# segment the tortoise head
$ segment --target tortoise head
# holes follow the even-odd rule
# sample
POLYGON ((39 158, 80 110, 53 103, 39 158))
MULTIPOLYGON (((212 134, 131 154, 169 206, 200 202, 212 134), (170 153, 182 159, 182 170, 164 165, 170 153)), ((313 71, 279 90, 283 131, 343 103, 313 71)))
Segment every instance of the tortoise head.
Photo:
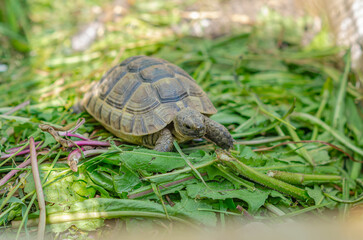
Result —
POLYGON ((206 132, 206 127, 204 121, 204 115, 203 115, 199 112, 193 109, 189 108, 185 108, 178 112, 175 117, 174 122, 174 127, 177 132, 182 135, 188 137, 199 138, 204 136, 206 132))

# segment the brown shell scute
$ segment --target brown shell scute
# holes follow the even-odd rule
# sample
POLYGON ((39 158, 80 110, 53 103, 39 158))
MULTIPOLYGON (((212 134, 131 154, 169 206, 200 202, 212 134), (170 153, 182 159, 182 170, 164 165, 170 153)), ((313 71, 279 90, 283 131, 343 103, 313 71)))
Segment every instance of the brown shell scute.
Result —
POLYGON ((190 107, 204 114, 215 114, 216 110, 205 93, 197 84, 194 79, 187 74, 184 70, 164 60, 145 56, 134 56, 125 60, 120 64, 114 67, 104 75, 100 82, 94 86, 85 96, 83 100, 83 104, 89 113, 104 125, 108 129, 112 132, 121 132, 124 134, 138 136, 151 134, 161 130, 172 121, 177 112, 186 107, 190 107))

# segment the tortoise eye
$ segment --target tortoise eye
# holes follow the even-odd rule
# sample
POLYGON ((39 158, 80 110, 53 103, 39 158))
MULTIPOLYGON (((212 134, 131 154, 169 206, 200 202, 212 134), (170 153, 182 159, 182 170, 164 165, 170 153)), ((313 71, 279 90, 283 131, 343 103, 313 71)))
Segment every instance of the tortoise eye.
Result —
POLYGON ((186 129, 190 130, 192 128, 188 125, 185 125, 186 129))

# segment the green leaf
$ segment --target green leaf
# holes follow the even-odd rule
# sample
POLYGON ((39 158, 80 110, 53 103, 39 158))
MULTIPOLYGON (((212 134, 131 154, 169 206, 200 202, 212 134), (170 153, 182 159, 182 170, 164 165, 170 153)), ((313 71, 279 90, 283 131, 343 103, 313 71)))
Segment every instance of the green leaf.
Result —
MULTIPOLYGON (((52 203, 77 202, 75 201, 83 200, 84 198, 77 194, 76 193, 72 187, 75 177, 73 176, 67 176, 54 182, 43 189, 45 201, 52 203)), ((59 172, 52 171, 49 176, 47 180, 51 180, 59 175, 59 172)))
POLYGON ((278 202, 274 201, 270 199, 269 198, 269 202, 274 204, 281 203, 285 205, 286 206, 291 206, 293 204, 292 200, 286 197, 281 193, 277 191, 273 190, 271 190, 270 193, 270 197, 275 198, 279 199, 278 200, 278 202))
MULTIPOLYGON (((144 212, 146 217, 151 213, 165 214, 162 205, 154 202, 142 200, 116 199, 94 198, 75 203, 48 205, 47 208, 47 215, 52 216, 56 219, 58 218, 54 216, 64 216, 68 214, 69 218, 69 221, 72 221, 72 214, 79 214, 83 213, 100 212, 108 213, 124 211, 131 214, 136 211, 140 217, 144 212)), ((197 222, 210 226, 215 226, 216 222, 216 215, 212 212, 199 211, 198 208, 203 208, 212 209, 210 205, 190 199, 181 193, 183 196, 180 202, 176 202, 175 207, 165 206, 170 216, 181 218, 188 218, 197 222)), ((32 214, 31 217, 37 216, 37 214, 32 214)), ((95 226, 93 222, 91 226, 95 226)), ((95 218, 91 220, 98 220, 95 218)))
MULTIPOLYGON (((24 217, 27 207, 25 203, 24 203, 19 199, 15 197, 12 196, 8 201, 8 203, 12 203, 10 205, 12 208, 14 204, 15 205, 17 206, 7 214, 3 215, 0 219, 0 224, 3 224, 12 220, 21 213, 21 216, 24 217), (20 207, 21 205, 21 209, 20 207)), ((1 205, 5 198, 1 199, 0 200, 0 205, 1 205)))
MULTIPOLYGON (((129 167, 134 170, 144 170, 148 172, 164 173, 170 171, 174 169, 181 168, 186 166, 186 164, 182 157, 178 153, 170 152, 165 153, 152 150, 142 149, 135 149, 134 151, 124 152, 120 155, 123 163, 124 163, 129 167)), ((193 158, 189 161, 196 161, 193 158)))
POLYGON ((120 169, 119 174, 113 174, 112 179, 113 177, 113 183, 115 191, 120 194, 124 192, 128 192, 132 190, 135 186, 141 183, 141 181, 136 173, 133 172, 123 165, 122 165, 120 169))
POLYGON ((94 170, 94 168, 88 168, 87 170, 87 174, 92 181, 96 184, 109 191, 112 191, 113 189, 113 183, 111 175, 110 175, 107 173, 100 171, 94 170))
POLYGON ((45 137, 44 142, 42 146, 43 147, 45 147, 53 145, 57 142, 56 141, 52 135, 47 132, 43 132, 45 137))
MULTIPOLYGON (((174 207, 173 207, 176 211, 181 213, 185 216, 195 220, 195 221, 200 222, 208 226, 216 226, 217 222, 216 214, 212 212, 202 211, 198 208, 209 209, 213 210, 212 209, 211 205, 210 205, 205 202, 200 201, 189 198, 188 197, 185 191, 181 191, 180 193, 181 197, 181 201, 176 203, 174 207)), ((205 187, 202 183, 201 185, 205 187)))
MULTIPOLYGON (((315 205, 318 205, 330 202, 332 202, 332 200, 328 198, 325 197, 322 190, 321 189, 316 183, 314 186, 314 188, 306 188, 307 192, 310 197, 314 199, 315 205)), ((332 195, 334 195, 338 192, 337 191, 329 193, 332 195)))
POLYGON ((234 123, 241 124, 246 121, 246 119, 242 117, 236 113, 235 113, 231 111, 222 111, 224 112, 219 112, 211 117, 211 119, 218 122, 222 124, 230 124, 234 123))
POLYGON ((80 196, 86 198, 92 198, 94 197, 96 193, 96 189, 92 187, 87 185, 87 183, 83 180, 74 180, 72 186, 71 185, 72 190, 80 196))
POLYGON ((225 181, 220 183, 216 182, 208 182, 208 185, 212 190, 206 188, 203 184, 199 183, 190 185, 187 186, 187 192, 190 197, 199 199, 203 199, 208 198, 216 200, 224 200, 230 198, 236 198, 244 201, 248 204, 248 208, 251 213, 255 213, 265 202, 269 195, 269 191, 256 190, 252 192, 246 189, 242 189, 238 190, 234 189, 234 186, 230 183, 225 181))
MULTIPOLYGON (((62 172, 58 171, 51 171, 48 177, 48 181, 51 181, 57 178, 60 178, 43 188, 45 201, 52 203, 56 203, 75 202, 86 198, 93 197, 95 193, 95 189, 87 185, 88 179, 81 173, 76 176, 75 174, 69 176, 63 177, 62 172)), ((24 188, 24 192, 29 193, 35 190, 34 180, 31 173, 26 179, 26 183, 24 188)), ((49 166, 45 165, 40 165, 40 178, 42 179, 47 171, 46 168, 49 166)))
POLYGON ((240 146, 238 149, 239 153, 240 152, 238 156, 240 158, 250 160, 248 159, 252 159, 254 160, 260 157, 254 152, 253 152, 251 148, 246 146, 240 146))

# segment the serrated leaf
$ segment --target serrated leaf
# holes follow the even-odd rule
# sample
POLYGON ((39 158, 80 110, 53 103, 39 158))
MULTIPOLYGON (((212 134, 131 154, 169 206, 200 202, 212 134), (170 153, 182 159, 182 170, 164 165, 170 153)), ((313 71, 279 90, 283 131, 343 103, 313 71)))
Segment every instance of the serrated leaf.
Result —
POLYGON ((188 217, 204 224, 208 226, 216 226, 217 221, 216 214, 212 212, 203 211, 199 210, 199 208, 208 209, 212 210, 212 206, 204 202, 188 198, 186 193, 184 191, 180 192, 181 197, 181 201, 176 203, 174 207, 173 208, 177 211, 188 217))
POLYGON ((248 160, 249 159, 255 159, 259 158, 258 154, 254 153, 251 148, 246 146, 242 146, 237 150, 241 152, 239 153, 238 157, 240 158, 248 160))
POLYGON ((43 132, 43 133, 45 137, 43 142, 42 147, 46 147, 52 145, 56 143, 56 141, 52 135, 47 132, 43 132))
MULTIPOLYGON (((77 202, 75 201, 84 200, 85 197, 89 197, 94 196, 95 190, 87 185, 82 173, 77 176, 73 175, 62 177, 55 181, 51 184, 44 187, 43 189, 45 201, 52 203, 77 202)), ((35 190, 34 180, 31 173, 26 179, 26 183, 24 188, 24 192, 29 193, 35 190)), ((57 171, 51 171, 48 177, 48 182, 63 175, 62 173, 57 171)), ((47 166, 42 165, 39 170, 40 176, 42 180, 47 170, 42 170, 47 166)))
MULTIPOLYGON (((124 152, 120 155, 123 163, 124 163, 129 167, 134 170, 144 170, 148 172, 164 173, 170 171, 174 169, 181 168, 186 166, 186 164, 182 157, 178 153, 172 152, 158 152, 153 150, 143 149, 135 149, 134 151, 124 152)), ((199 158, 191 157, 187 157, 191 162, 195 162, 199 160, 199 158)))
POLYGON ((111 177, 113 178, 113 183, 115 191, 120 194, 124 192, 128 192, 134 188, 137 185, 141 183, 141 181, 137 174, 131 171, 126 167, 122 165, 119 171, 119 174, 115 174, 111 177))
MULTIPOLYGON (((289 206, 293 203, 290 199, 286 198, 283 194, 277 191, 273 190, 270 191, 270 196, 273 198, 278 198, 278 203, 281 203, 285 205, 285 206, 289 206)), ((272 203, 276 203, 276 202, 269 199, 270 202, 272 203)))
MULTIPOLYGON (((324 203, 332 202, 332 200, 328 198, 325 197, 322 190, 321 189, 316 183, 314 186, 314 188, 305 188, 309 196, 314 199, 315 205, 318 205, 324 203)), ((335 189, 334 191, 329 193, 330 194, 335 196, 335 195, 337 192, 335 189)), ((333 206, 330 206, 330 208, 334 208, 334 204, 333 206)))
POLYGON ((224 200, 230 198, 236 198, 244 201, 248 204, 248 208, 251 213, 255 213, 265 202, 269 195, 269 191, 256 190, 252 192, 246 189, 240 189, 236 190, 232 184, 225 181, 221 183, 215 182, 208 182, 209 189, 202 184, 201 183, 193 184, 187 186, 187 192, 189 197, 200 199, 205 199, 205 198, 217 200, 224 200))

